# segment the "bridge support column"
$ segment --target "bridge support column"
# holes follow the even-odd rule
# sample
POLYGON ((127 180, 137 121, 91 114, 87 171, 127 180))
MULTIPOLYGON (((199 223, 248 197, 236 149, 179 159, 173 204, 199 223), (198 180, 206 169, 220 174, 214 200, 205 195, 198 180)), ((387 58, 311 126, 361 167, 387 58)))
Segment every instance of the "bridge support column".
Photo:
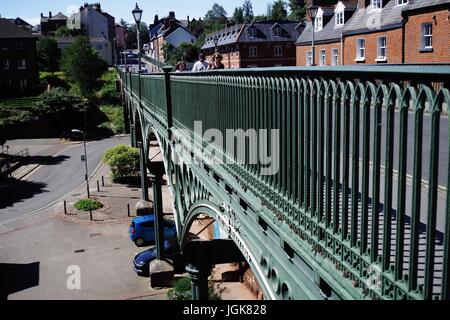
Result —
POLYGON ((144 143, 140 142, 139 141, 138 146, 140 150, 140 168, 141 182, 142 196, 142 200, 147 201, 149 200, 148 187, 148 186, 147 163, 143 144, 144 143))
POLYGON ((131 145, 132 147, 136 147, 137 146, 136 141, 135 126, 132 122, 130 125, 130 129, 131 145))
POLYGON ((202 301, 209 300, 209 294, 208 279, 211 274, 211 270, 212 266, 202 267, 200 268, 191 264, 186 267, 186 271, 187 271, 192 283, 192 300, 200 300, 202 301))
POLYGON ((164 223, 163 212, 162 189, 162 184, 163 180, 160 175, 156 175, 152 173, 150 176, 151 184, 152 182, 153 196, 153 206, 155 218, 155 229, 156 251, 158 260, 164 260, 164 223))

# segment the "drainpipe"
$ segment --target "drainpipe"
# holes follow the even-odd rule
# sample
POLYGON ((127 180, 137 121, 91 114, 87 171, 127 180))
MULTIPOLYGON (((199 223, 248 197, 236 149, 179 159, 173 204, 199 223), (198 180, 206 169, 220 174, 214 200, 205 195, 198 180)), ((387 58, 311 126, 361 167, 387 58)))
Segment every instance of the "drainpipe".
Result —
POLYGON ((342 31, 341 33, 341 55, 340 60, 341 60, 340 62, 341 66, 344 65, 344 47, 345 49, 344 44, 344 35, 342 31))
POLYGON ((405 45, 406 27, 406 23, 408 22, 408 18, 407 16, 403 16, 402 23, 402 59, 401 63, 404 64, 405 64, 405 45))

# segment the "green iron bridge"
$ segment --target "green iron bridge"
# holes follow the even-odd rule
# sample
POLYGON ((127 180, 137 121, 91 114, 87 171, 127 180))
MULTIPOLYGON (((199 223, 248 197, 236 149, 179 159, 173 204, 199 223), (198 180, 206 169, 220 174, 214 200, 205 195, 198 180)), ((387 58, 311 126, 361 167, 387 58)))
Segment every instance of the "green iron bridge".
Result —
POLYGON ((141 147, 141 170, 144 198, 148 197, 147 170, 153 185, 155 211, 158 230, 161 223, 161 185, 163 177, 167 179, 171 193, 180 243, 192 261, 188 269, 193 281, 195 298, 204 298, 206 281, 211 265, 241 259, 247 261, 267 299, 450 299, 450 243, 449 146, 450 66, 356 66, 351 67, 301 68, 280 68, 214 71, 199 73, 172 73, 170 67, 165 67, 161 73, 142 75, 119 72, 123 101, 130 126, 132 145, 141 147), (236 250, 231 249, 226 241, 192 244, 188 236, 193 221, 200 215, 207 215, 219 223, 236 250), (157 143, 164 158, 163 165, 159 166, 150 160, 150 145, 157 143), (220 140, 234 132, 232 143, 220 140), (275 171, 266 170, 276 159, 275 171))

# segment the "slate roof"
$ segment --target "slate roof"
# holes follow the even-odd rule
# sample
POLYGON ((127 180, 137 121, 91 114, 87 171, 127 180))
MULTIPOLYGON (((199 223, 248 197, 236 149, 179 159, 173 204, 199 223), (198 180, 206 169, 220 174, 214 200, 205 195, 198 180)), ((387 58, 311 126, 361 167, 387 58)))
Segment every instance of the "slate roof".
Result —
POLYGON ((403 11, 405 12, 414 10, 418 10, 426 8, 431 7, 449 4, 450 6, 450 0, 411 0, 409 4, 405 7, 403 11))
MULTIPOLYGON (((336 26, 335 21, 335 14, 334 12, 335 8, 322 8, 324 12, 324 15, 332 14, 332 16, 323 28, 323 29, 319 31, 315 31, 314 36, 316 44, 331 42, 340 41, 342 33, 344 29, 345 24, 340 26, 336 26)), ((299 44, 310 44, 312 41, 312 23, 308 22, 304 31, 300 35, 296 43, 299 44)), ((354 1, 341 1, 345 7, 345 11, 344 9, 346 19, 345 23, 347 23, 350 15, 354 12, 357 7, 354 1)))
POLYGON ((214 48, 214 37, 217 36, 219 40, 218 46, 228 45, 234 43, 249 43, 266 42, 295 41, 299 34, 298 29, 300 25, 298 22, 280 21, 265 21, 263 22, 255 22, 247 24, 240 24, 226 28, 216 32, 208 34, 202 47, 202 49, 207 49, 214 48), (251 36, 248 30, 253 27, 257 30, 256 36, 251 36), (274 32, 275 27, 281 27, 281 35, 277 36, 274 32))
POLYGON ((37 38, 36 36, 11 22, 6 19, 2 18, 0 18, 0 38, 5 39, 27 38, 37 38))
MULTIPOLYGON (((365 8, 358 8, 351 18, 344 27, 344 34, 347 35, 374 32, 378 30, 391 29, 401 27, 402 23, 402 11, 411 4, 398 6, 396 0, 391 0, 386 3, 382 9, 375 10, 369 5, 365 8)), ((429 0, 425 0, 427 3, 429 0)))
POLYGON ((41 17, 41 23, 44 22, 48 22, 50 20, 68 20, 68 17, 63 14, 60 11, 57 15, 53 16, 51 17, 53 18, 47 17, 41 17))

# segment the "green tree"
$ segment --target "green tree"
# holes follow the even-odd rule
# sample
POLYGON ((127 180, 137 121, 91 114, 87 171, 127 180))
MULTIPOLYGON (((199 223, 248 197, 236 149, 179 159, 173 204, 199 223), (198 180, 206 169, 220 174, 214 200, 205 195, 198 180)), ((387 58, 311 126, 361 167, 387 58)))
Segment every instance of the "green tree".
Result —
POLYGON ((111 177, 113 181, 117 182, 121 182, 126 181, 131 178, 139 177, 140 159, 140 154, 139 149, 135 148, 125 145, 120 145, 115 147, 108 150, 103 157, 102 161, 110 167, 111 171, 111 177))
POLYGON ((204 18, 205 21, 212 20, 216 19, 221 18, 227 17, 227 13, 225 9, 220 5, 216 3, 215 2, 211 10, 208 10, 204 18))
POLYGON ((121 17, 119 24, 121 26, 125 27, 129 27, 129 23, 125 20, 122 18, 121 17))
POLYGON ((39 40, 37 49, 38 55, 39 70, 49 72, 55 72, 59 70, 59 65, 61 57, 61 52, 57 45, 56 40, 51 38, 43 37, 39 40))
POLYGON ((236 7, 232 18, 233 22, 239 24, 244 22, 244 12, 242 7, 236 7))
MULTIPOLYGON (((136 24, 132 24, 128 29, 127 34, 127 48, 137 48, 137 28, 136 24)), ((147 24, 141 22, 139 27, 140 33, 140 40, 141 50, 143 45, 148 43, 150 42, 150 38, 149 31, 147 24)))
POLYGON ((107 69, 107 64, 90 45, 89 38, 81 36, 76 38, 74 43, 63 51, 61 62, 61 68, 65 73, 68 81, 79 90, 84 97, 89 96, 93 91, 98 80, 107 69))
POLYGON ((245 0, 245 1, 242 7, 243 13, 244 18, 246 22, 248 22, 252 21, 254 17, 253 8, 252 4, 250 0, 245 0))
POLYGON ((59 28, 55 31, 55 36, 58 37, 68 37, 72 35, 71 31, 67 26, 63 26, 59 28))
POLYGON ((289 0, 289 5, 291 12, 289 18, 290 20, 297 21, 301 21, 305 18, 306 14, 306 1, 304 0, 289 0))
POLYGON ((287 6, 286 2, 282 0, 277 0, 272 4, 274 5, 269 5, 268 10, 268 15, 271 20, 287 20, 288 16, 288 13, 286 8, 287 6))

